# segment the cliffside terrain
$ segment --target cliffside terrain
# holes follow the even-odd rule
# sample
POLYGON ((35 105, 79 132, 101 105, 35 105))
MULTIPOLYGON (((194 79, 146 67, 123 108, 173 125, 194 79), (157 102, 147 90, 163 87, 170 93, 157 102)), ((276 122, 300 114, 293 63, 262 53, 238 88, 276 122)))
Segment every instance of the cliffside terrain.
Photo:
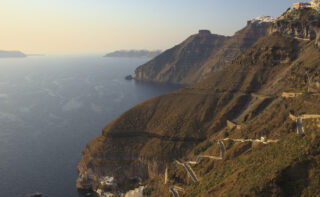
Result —
POLYGON ((295 9, 291 9, 284 13, 276 22, 272 24, 272 28, 270 28, 271 33, 272 32, 281 32, 288 35, 296 38, 299 39, 314 40, 316 45, 319 47, 320 45, 320 29, 319 22, 320 20, 319 11, 309 8, 307 9, 303 9, 299 10, 295 9))
POLYGON ((198 77, 200 77, 197 73, 201 67, 213 53, 216 53, 225 43, 229 38, 224 36, 212 34, 206 30, 200 30, 198 34, 193 35, 186 40, 180 44, 164 52, 160 55, 154 59, 142 66, 138 67, 135 72, 135 77, 137 80, 148 81, 164 82, 179 83, 187 83, 187 81, 196 81, 198 77))
POLYGON ((223 68, 229 64, 237 57, 245 51, 261 37, 265 36, 271 20, 266 20, 263 18, 265 20, 256 19, 249 21, 246 27, 235 33, 233 37, 228 37, 212 34, 208 31, 200 30, 198 34, 192 36, 180 44, 164 52, 156 58, 137 68, 135 72, 135 79, 143 81, 168 82, 170 83, 189 84, 193 84, 205 78, 210 74, 223 68))
MULTIPOLYGON (((89 143, 83 150, 83 156, 78 168, 80 174, 76 185, 80 189, 94 190, 100 186, 99 179, 106 176, 114 176, 119 190, 125 190, 128 181, 140 177, 146 187, 145 196, 169 196, 178 193, 182 196, 315 196, 320 193, 320 162, 320 119, 303 120, 304 135, 297 135, 297 117, 303 114, 319 114, 320 110, 320 50, 315 39, 302 39, 286 31, 287 23, 292 24, 296 21, 305 22, 311 21, 312 27, 319 27, 318 14, 309 9, 307 10, 295 10, 297 18, 293 19, 288 16, 285 23, 281 19, 272 23, 267 35, 257 41, 247 39, 252 31, 251 23, 239 33, 231 38, 222 37, 205 32, 192 36, 185 42, 162 54, 147 64, 154 65, 159 61, 170 62, 175 65, 188 60, 171 54, 183 54, 192 49, 204 49, 205 42, 210 42, 210 47, 198 54, 204 65, 212 54, 217 54, 218 49, 211 46, 231 46, 224 49, 237 51, 239 57, 227 59, 223 54, 221 57, 225 63, 229 63, 199 82, 184 89, 148 100, 132 108, 104 127, 101 135, 89 143), (212 158, 208 157, 190 167, 178 165, 179 162, 195 160, 198 155, 208 155, 212 158), (283 92, 298 92, 300 96, 289 98, 282 97, 283 92), (221 152, 221 144, 217 145, 218 140, 224 140, 225 153, 221 152), (195 183, 191 175, 200 178, 195 183), (176 190, 173 186, 179 186, 182 190, 176 190), (236 35, 243 39, 236 39, 236 35), (266 143, 269 139, 273 143, 266 143), (233 124, 227 124, 228 120, 233 124), (251 47, 247 45, 252 42, 251 47)), ((265 34, 264 26, 261 30, 261 36, 265 34)), ((175 77, 171 82, 177 82, 175 77)))

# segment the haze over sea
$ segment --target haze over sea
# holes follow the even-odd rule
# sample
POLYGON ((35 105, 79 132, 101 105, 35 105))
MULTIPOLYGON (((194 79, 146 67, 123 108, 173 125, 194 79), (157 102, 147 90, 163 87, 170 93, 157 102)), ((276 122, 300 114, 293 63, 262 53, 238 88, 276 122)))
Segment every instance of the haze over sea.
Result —
POLYGON ((20 197, 38 191, 46 196, 57 197, 61 196, 73 197, 78 196, 75 186, 75 182, 77 175, 77 165, 81 157, 81 151, 89 141, 100 134, 102 129, 106 124, 131 107, 149 98, 178 89, 178 86, 140 83, 123 79, 128 74, 132 74, 135 68, 149 59, 139 58, 106 58, 93 55, 89 56, 65 56, 43 57, 30 57, 22 59, 0 59, 0 189, 0 196, 20 197))

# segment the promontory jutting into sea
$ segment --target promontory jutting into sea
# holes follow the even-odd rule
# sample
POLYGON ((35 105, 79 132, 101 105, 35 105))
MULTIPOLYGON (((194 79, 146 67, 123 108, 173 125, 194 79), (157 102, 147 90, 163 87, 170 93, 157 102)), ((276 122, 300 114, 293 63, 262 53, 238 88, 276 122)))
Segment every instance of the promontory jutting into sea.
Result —
POLYGON ((0 14, 5 21, 0 40, 6 50, 0 50, 0 66, 3 72, 0 76, 0 196, 13 196, 44 197, 48 196, 93 197, 186 197, 241 196, 255 197, 266 196, 320 196, 320 0, 297 2, 272 0, 263 2, 250 0, 245 2, 236 1, 220 2, 205 0, 200 2, 188 0, 178 2, 166 0, 161 1, 131 2, 88 1, 84 2, 44 1, 40 4, 32 0, 28 4, 4 0, 0 14))
POLYGON ((203 30, 137 68, 135 72, 135 79, 142 81, 165 82, 190 85, 181 90, 148 100, 134 107, 104 127, 101 135, 92 141, 84 148, 81 162, 78 167, 79 173, 76 188, 87 191, 95 191, 101 196, 107 196, 136 188, 138 188, 126 196, 219 196, 223 195, 238 196, 262 196, 266 194, 281 196, 314 195, 320 190, 315 184, 320 182, 315 181, 316 171, 320 169, 319 163, 306 167, 305 162, 316 162, 318 156, 305 153, 304 149, 310 150, 320 142, 315 137, 319 135, 320 119, 320 109, 318 104, 320 93, 320 63, 320 28, 319 1, 312 1, 308 3, 296 3, 279 17, 264 16, 248 21, 246 26, 231 37, 213 34, 207 30, 203 30), (315 172, 309 177, 292 175, 296 169, 315 172), (298 182, 303 180, 312 181, 302 187, 298 182), (304 127, 300 118, 302 114, 310 114, 305 116, 304 127), (287 97, 288 92, 302 93, 287 97), (307 139, 309 146, 300 147, 307 139), (304 135, 303 139, 296 134, 296 126, 300 135, 304 135), (297 158, 302 158, 302 163, 296 164, 297 158))

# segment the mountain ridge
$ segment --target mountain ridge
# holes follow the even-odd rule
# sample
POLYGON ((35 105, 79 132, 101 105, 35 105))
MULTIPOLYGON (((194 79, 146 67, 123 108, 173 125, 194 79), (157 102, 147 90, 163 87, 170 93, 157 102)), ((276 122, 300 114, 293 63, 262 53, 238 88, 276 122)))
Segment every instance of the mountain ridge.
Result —
POLYGON ((261 17, 248 21, 247 26, 237 32, 231 37, 212 34, 208 31, 199 31, 199 33, 188 38, 180 44, 172 48, 167 50, 154 59, 138 67, 135 72, 135 79, 142 81, 149 81, 169 83, 188 84, 193 84, 205 78, 212 73, 224 68, 228 64, 247 49, 260 38, 266 35, 272 17, 261 17), (207 38, 206 45, 202 45, 197 38, 202 37, 202 44, 207 38), (215 41, 208 41, 211 39, 215 39, 215 41))
MULTIPOLYGON (((318 103, 320 94, 320 52, 315 39, 298 39, 295 34, 287 34, 287 23, 275 23, 279 31, 270 31, 233 60, 225 68, 212 73, 200 82, 177 91, 150 99, 132 108, 105 126, 101 135, 89 143, 83 150, 83 156, 78 168, 80 176, 77 180, 77 188, 93 190, 100 187, 99 177, 112 176, 116 179, 120 191, 125 190, 128 178, 139 177, 144 180, 143 184, 147 186, 145 193, 149 196, 170 196, 170 188, 175 185, 185 188, 184 196, 200 196, 233 195, 238 196, 284 195, 291 186, 298 189, 297 194, 316 194, 320 192, 316 186, 320 184, 315 173, 320 171, 320 164, 315 161, 320 156, 319 131, 320 120, 307 120, 303 122, 306 132, 303 136, 296 136, 296 123, 290 118, 291 114, 298 116, 302 114, 317 114, 320 110, 318 103), (194 183, 187 175, 185 169, 176 165, 177 161, 191 160, 200 155, 218 155, 219 149, 214 142, 223 139, 261 139, 280 140, 273 144, 257 144, 253 142, 226 142, 226 156, 220 161, 206 159, 194 169, 201 181, 194 183), (294 177, 294 169, 312 173, 310 178, 298 175, 293 181, 284 177, 294 177), (301 96, 287 99, 282 96, 284 92, 300 92, 301 96), (167 181, 163 184, 163 174, 169 170, 167 181), (300 180, 311 181, 308 185, 299 185, 300 180), (263 158, 276 158, 273 165, 263 158), (227 121, 235 123, 233 127, 228 126, 227 121), (283 154, 289 153, 285 157, 281 157, 281 150, 283 154), (313 165, 302 165, 309 162, 313 165), (252 168, 258 169, 256 174, 252 168)), ((306 15, 313 15, 312 10, 299 10, 297 21, 303 21, 306 15)), ((311 23, 316 27, 320 24, 311 23)))

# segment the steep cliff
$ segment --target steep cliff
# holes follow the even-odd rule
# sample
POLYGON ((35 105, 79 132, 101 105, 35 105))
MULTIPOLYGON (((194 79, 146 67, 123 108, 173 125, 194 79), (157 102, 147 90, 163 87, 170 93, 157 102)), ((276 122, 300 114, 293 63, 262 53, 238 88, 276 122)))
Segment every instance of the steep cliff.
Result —
POLYGON ((279 140, 279 142, 267 145, 253 142, 241 142, 225 141, 226 153, 224 160, 203 159, 199 164, 192 167, 200 182, 193 182, 184 168, 172 162, 168 168, 167 184, 160 178, 146 182, 149 186, 148 193, 152 196, 172 196, 168 188, 173 185, 177 185, 183 188, 183 192, 179 192, 181 196, 200 196, 204 197, 213 196, 317 196, 320 191, 319 185, 320 181, 318 177, 320 170, 319 160, 320 156, 320 119, 304 120, 305 134, 297 137, 296 130, 296 123, 288 116, 292 113, 297 116, 303 114, 319 114, 320 108, 318 102, 320 98, 320 87, 315 94, 306 92, 308 81, 306 73, 312 74, 314 82, 319 81, 320 65, 320 50, 314 47, 314 42, 298 40, 276 33, 261 40, 224 70, 214 74, 207 79, 197 84, 192 88, 214 89, 215 94, 226 91, 245 92, 252 92, 237 114, 227 117, 233 121, 238 120, 240 127, 215 129, 205 140, 179 159, 183 161, 195 161, 198 155, 219 156, 219 148, 216 142, 220 139, 258 139, 262 136, 272 140, 279 140), (282 98, 280 93, 285 91, 304 92, 303 96, 287 99, 282 98), (260 105, 254 105, 264 99, 270 99, 267 103, 260 105), (214 83, 218 77, 225 78, 221 83, 214 83), (240 116, 247 117, 239 120, 240 116))
POLYGON ((287 10, 281 17, 280 16, 276 22, 272 24, 272 27, 268 30, 271 32, 280 32, 289 36, 292 36, 298 39, 304 39, 314 41, 316 46, 320 47, 320 14, 317 10, 309 8, 304 8, 306 9, 293 9, 287 10))
MULTIPOLYGON (((318 186, 320 181, 317 177, 320 167, 318 160, 320 154, 319 137, 319 129, 320 121, 305 121, 306 137, 295 136, 296 124, 289 115, 316 114, 320 111, 318 92, 307 92, 309 85, 320 83, 320 50, 315 46, 316 41, 300 39, 283 31, 272 32, 260 39, 223 69, 213 73, 199 83, 177 91, 148 100, 132 108, 104 127, 102 134, 87 145, 83 151, 83 156, 78 168, 80 176, 77 181, 77 187, 81 189, 94 189, 99 186, 99 178, 106 176, 114 176, 119 188, 129 179, 136 177, 141 177, 147 187, 146 193, 152 196, 170 196, 169 189, 171 185, 179 185, 185 188, 184 196, 219 196, 228 195, 241 196, 282 195, 289 191, 291 186, 298 190, 293 194, 316 194, 320 192, 318 186), (198 155, 217 155, 219 148, 215 145, 217 140, 226 138, 235 139, 258 139, 262 136, 280 141, 272 145, 256 144, 252 142, 240 143, 230 142, 226 143, 226 156, 221 160, 216 161, 207 159, 193 169, 201 179, 199 183, 193 183, 188 177, 184 168, 176 165, 175 160, 192 160, 198 155), (281 96, 284 91, 302 92, 302 97, 286 99, 281 96), (167 167, 169 170, 168 181, 165 185, 162 177, 167 167), (240 127, 230 128, 226 127, 228 119, 234 122, 240 127), (294 175, 295 170, 303 173, 298 176, 294 175)), ((320 92, 320 86, 316 91, 320 92)))
POLYGON ((210 34, 210 32, 204 31, 200 31, 199 34, 192 36, 182 43, 166 51, 154 59, 136 69, 135 74, 135 78, 138 80, 147 81, 164 82, 186 84, 193 84, 203 79, 208 75, 223 68, 230 63, 234 59, 246 50, 261 37, 265 36, 270 23, 270 21, 254 20, 248 22, 247 26, 241 30, 235 33, 235 35, 231 37, 226 37, 210 34))
POLYGON ((229 38, 224 36, 212 34, 208 31, 204 30, 200 30, 198 34, 193 35, 180 44, 164 52, 158 56, 154 59, 143 65, 137 68, 135 72, 135 77, 137 80, 146 81, 166 82, 175 83, 187 83, 196 81, 199 77, 197 73, 198 71, 208 58, 219 50, 229 38))
MULTIPOLYGON (((313 59, 300 57, 301 44, 296 39, 283 37, 279 34, 274 34, 260 41, 249 50, 237 59, 227 68, 214 74, 207 79, 195 85, 170 94, 164 95, 147 101, 131 109, 107 125, 100 136, 88 144, 83 153, 83 158, 79 165, 80 174, 84 176, 90 171, 97 176, 114 176, 120 183, 124 180, 133 177, 147 178, 156 176, 163 172, 165 165, 189 152, 198 144, 216 133, 225 127, 226 121, 235 119, 247 108, 247 104, 254 99, 252 93, 257 92, 270 95, 278 95, 287 88, 294 88, 297 82, 303 89, 305 85, 304 77, 291 83, 292 77, 287 77, 288 73, 292 72, 296 80, 299 76, 294 74, 294 66, 299 60, 299 64, 305 66, 304 62, 313 62, 312 69, 319 71, 319 51, 315 52, 311 45, 305 49, 313 51, 313 59)), ((281 137, 284 133, 279 132, 282 128, 283 115, 275 124, 279 125, 279 130, 269 130, 267 135, 281 137)), ((254 132, 247 131, 246 136, 251 137, 262 135, 266 129, 259 129, 254 132)), ((251 120, 257 115, 250 115, 251 120)), ((235 135, 243 135, 243 133, 235 133, 235 135)), ((308 57, 304 53, 302 57, 308 57)), ((271 124, 267 126, 272 128, 271 124)))

